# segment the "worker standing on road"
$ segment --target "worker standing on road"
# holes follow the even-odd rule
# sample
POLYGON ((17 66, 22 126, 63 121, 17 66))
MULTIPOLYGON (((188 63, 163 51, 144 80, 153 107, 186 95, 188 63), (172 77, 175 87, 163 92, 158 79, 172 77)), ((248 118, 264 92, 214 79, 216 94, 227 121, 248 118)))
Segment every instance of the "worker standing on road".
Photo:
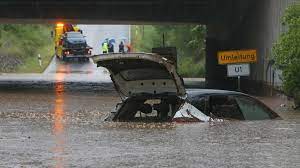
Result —
POLYGON ((119 45, 119 53, 124 53, 125 52, 124 47, 123 41, 121 41, 119 45))
POLYGON ((108 46, 108 53, 114 53, 114 45, 111 43, 109 43, 108 46))
POLYGON ((74 30, 74 31, 79 32, 82 34, 83 34, 82 30, 76 25, 73 26, 74 30))
POLYGON ((108 53, 108 43, 106 42, 105 41, 102 45, 102 50, 103 54, 108 53))

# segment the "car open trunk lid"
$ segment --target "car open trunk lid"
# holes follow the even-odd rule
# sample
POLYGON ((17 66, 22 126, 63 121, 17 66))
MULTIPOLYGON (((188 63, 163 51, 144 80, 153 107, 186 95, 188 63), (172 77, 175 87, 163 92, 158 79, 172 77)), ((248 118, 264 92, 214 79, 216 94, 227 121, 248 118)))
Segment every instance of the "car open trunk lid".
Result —
POLYGON ((111 78, 114 84, 116 89, 120 94, 121 98, 124 99, 128 97, 142 95, 147 95, 155 97, 161 95, 176 95, 180 97, 185 97, 186 94, 182 78, 178 74, 175 67, 172 62, 161 56, 156 54, 144 53, 116 53, 112 54, 104 54, 91 56, 98 67, 101 66, 107 68, 111 74, 111 78))

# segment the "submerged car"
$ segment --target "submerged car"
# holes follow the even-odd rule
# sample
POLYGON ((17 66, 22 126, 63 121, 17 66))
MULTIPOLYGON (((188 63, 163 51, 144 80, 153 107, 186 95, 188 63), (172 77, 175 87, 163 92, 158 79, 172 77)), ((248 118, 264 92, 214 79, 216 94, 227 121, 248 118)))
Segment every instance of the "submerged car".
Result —
POLYGON ((106 54, 96 55, 92 57, 94 61, 99 66, 107 68, 109 72, 116 89, 120 96, 122 101, 116 105, 115 110, 110 113, 106 120, 109 121, 146 121, 155 122, 176 121, 181 122, 190 121, 205 122, 213 120, 226 119, 246 120, 257 119, 271 119, 279 117, 276 113, 258 101, 251 97, 242 93, 217 90, 190 90, 186 91, 182 78, 177 73, 173 62, 157 54, 139 53, 128 53, 124 54, 117 53, 113 54, 106 54))

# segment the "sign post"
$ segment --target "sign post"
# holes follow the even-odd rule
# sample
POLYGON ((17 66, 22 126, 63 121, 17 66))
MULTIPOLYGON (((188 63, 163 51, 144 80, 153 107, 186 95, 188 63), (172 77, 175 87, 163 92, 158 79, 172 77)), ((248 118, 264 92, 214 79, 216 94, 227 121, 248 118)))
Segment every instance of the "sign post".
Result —
POLYGON ((42 61, 41 56, 42 55, 38 54, 38 59, 40 67, 42 67, 42 61))
POLYGON ((240 76, 238 76, 238 91, 241 91, 240 86, 240 76))
POLYGON ((248 64, 231 64, 227 65, 227 76, 230 77, 237 77, 238 79, 238 89, 240 92, 240 80, 241 76, 249 76, 250 74, 250 65, 248 64))
POLYGON ((241 89, 241 85, 240 82, 241 76, 249 76, 250 74, 250 67, 249 63, 253 63, 257 62, 257 55, 256 50, 235 50, 231 51, 222 51, 218 52, 218 63, 221 65, 227 65, 227 76, 230 77, 237 77, 238 81, 238 91, 242 90, 241 89))

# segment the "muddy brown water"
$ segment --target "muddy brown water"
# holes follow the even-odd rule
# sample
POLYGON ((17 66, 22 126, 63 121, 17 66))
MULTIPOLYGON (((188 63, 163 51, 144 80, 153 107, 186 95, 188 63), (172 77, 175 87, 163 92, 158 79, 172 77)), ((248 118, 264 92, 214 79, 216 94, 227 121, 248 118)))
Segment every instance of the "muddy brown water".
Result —
POLYGON ((53 90, 45 91, 20 90, 16 91, 0 91, 0 167, 123 167, 243 167, 276 167, 299 167, 300 162, 299 143, 299 119, 292 118, 281 120, 256 121, 211 123, 177 124, 171 123, 121 123, 103 122, 103 118, 114 106, 120 100, 115 92, 105 92, 97 91, 79 92, 65 91, 63 86, 57 86, 53 90))

